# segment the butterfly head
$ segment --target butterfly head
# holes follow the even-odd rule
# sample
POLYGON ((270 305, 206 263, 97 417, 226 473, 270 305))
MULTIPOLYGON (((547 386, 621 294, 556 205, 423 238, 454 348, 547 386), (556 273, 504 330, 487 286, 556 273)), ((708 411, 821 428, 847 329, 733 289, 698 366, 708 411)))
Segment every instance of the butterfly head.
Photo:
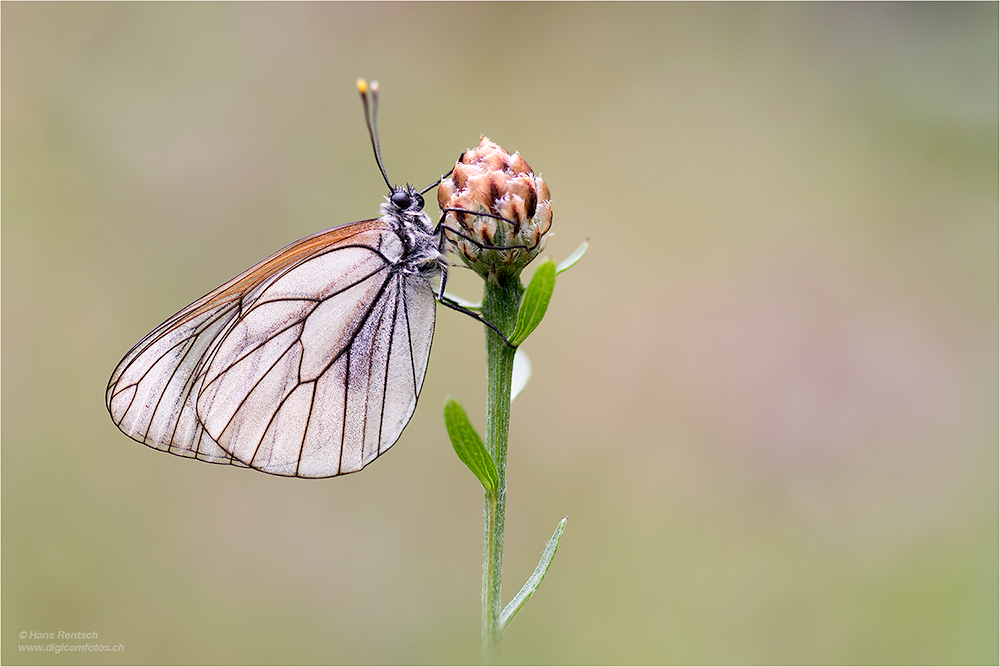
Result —
POLYGON ((408 185, 404 186, 396 186, 389 198, 389 200, 395 210, 401 213, 407 212, 416 213, 423 210, 424 202, 422 195, 411 186, 408 185))

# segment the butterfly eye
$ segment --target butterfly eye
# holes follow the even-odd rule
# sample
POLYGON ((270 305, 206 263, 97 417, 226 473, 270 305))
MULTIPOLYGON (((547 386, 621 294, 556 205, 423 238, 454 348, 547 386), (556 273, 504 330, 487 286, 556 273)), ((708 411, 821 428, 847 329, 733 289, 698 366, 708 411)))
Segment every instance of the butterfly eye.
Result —
POLYGON ((391 195, 390 199, 397 209, 402 210, 406 210, 411 205, 411 197, 405 190, 397 190, 391 195))

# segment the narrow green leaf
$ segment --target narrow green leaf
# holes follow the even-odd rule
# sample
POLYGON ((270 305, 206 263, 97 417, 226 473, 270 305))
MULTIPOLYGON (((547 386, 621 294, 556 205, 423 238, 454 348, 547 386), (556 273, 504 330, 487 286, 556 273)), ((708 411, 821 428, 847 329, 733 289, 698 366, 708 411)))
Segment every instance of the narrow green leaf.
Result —
POLYGON ((444 417, 447 430, 453 446, 459 458, 477 477, 487 492, 491 493, 495 492, 499 485, 497 469, 493 460, 475 429, 470 422, 463 408, 453 399, 449 396, 446 400, 444 407, 444 417))
POLYGON ((585 254, 589 246, 589 237, 567 258, 556 267, 556 275, 557 275, 567 270, 576 264, 585 254))
POLYGON ((548 542, 536 568, 522 588, 508 604, 501 613, 500 626, 502 632, 525 603, 530 598, 544 578, 552 562, 567 522, 568 516, 561 520, 552 536, 548 542))
POLYGON ((541 321, 547 309, 555 284, 555 263, 550 259, 544 259, 537 268, 525 292, 518 314, 517 324, 514 332, 509 341, 515 346, 520 345, 531 334, 541 321))

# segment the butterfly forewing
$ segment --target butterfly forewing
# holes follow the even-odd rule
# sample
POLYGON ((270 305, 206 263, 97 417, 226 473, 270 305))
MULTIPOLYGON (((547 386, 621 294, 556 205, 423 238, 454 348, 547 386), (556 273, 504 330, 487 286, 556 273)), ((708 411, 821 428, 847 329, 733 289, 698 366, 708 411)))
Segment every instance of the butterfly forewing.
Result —
POLYGON ((116 424, 129 436, 158 449, 214 462, 246 465, 274 474, 321 478, 359 470, 394 443, 414 410, 426 367, 434 324, 434 293, 426 277, 400 264, 403 247, 393 228, 384 220, 370 220, 328 230, 294 243, 181 311, 136 346, 115 370, 108 388, 108 405, 116 424))

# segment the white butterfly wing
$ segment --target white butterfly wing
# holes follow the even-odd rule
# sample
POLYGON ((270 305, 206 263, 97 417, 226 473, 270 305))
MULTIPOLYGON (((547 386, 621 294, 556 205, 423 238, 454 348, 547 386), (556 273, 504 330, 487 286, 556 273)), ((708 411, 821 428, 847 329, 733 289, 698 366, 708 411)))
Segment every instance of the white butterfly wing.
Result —
POLYGON ((195 412, 195 400, 200 390, 204 360, 212 346, 238 314, 238 304, 227 303, 178 324, 179 314, 156 329, 131 351, 115 370, 108 388, 107 403, 114 421, 123 432, 142 443, 163 451, 216 463, 239 463, 207 435, 195 412))
POLYGON ((147 337, 121 362, 108 387, 108 406, 117 425, 131 437, 162 450, 215 462, 245 465, 274 474, 307 477, 326 477, 359 470, 394 443, 414 410, 426 368, 434 324, 434 293, 425 276, 394 269, 403 249, 393 231, 376 219, 323 232, 291 245, 182 311, 147 337))

